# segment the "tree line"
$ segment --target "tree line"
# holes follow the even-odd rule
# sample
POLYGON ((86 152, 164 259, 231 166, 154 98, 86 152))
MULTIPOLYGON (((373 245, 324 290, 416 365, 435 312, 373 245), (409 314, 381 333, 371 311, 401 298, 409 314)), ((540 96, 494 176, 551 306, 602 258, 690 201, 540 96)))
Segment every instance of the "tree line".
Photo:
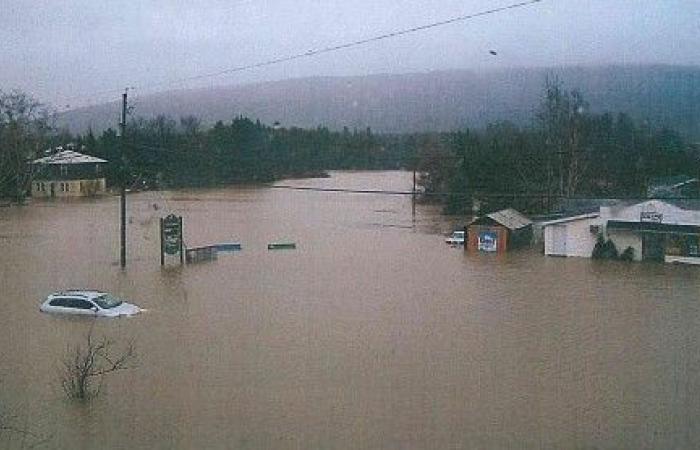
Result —
POLYGON ((477 201, 482 212, 511 206, 531 212, 545 212, 552 204, 551 199, 583 197, 604 198, 646 197, 648 185, 656 178, 680 175, 700 178, 700 146, 686 141, 679 133, 667 128, 656 129, 650 123, 636 123, 625 114, 592 113, 580 92, 565 90, 557 79, 547 81, 542 98, 530 126, 519 127, 507 122, 496 123, 476 132, 469 130, 425 136, 417 147, 422 175, 420 181, 426 193, 445 193, 437 196, 445 203, 446 211, 457 213, 469 212, 477 201))
POLYGON ((0 197, 22 199, 32 175, 26 169, 28 160, 44 155, 45 149, 73 141, 83 153, 110 160, 107 172, 108 184, 157 189, 190 186, 212 186, 243 182, 267 182, 286 177, 323 175, 327 169, 417 169, 425 196, 443 201, 447 212, 470 211, 476 198, 486 210, 511 205, 531 212, 548 208, 538 198, 643 196, 650 180, 656 177, 681 174, 699 176, 700 149, 669 128, 657 129, 648 123, 636 123, 624 114, 592 114, 580 91, 566 91, 558 80, 548 80, 530 126, 520 127, 508 122, 495 123, 483 129, 440 133, 376 134, 369 129, 333 131, 321 126, 315 129, 285 128, 278 124, 268 125, 240 116, 206 127, 194 116, 183 117, 178 120, 165 116, 150 119, 134 118, 129 121, 124 140, 113 128, 96 135, 91 131, 79 136, 51 128, 51 112, 28 95, 18 92, 0 93, 0 197))
POLYGON ((339 169, 377 169, 398 168, 403 158, 397 146, 384 146, 384 139, 375 135, 371 129, 335 132, 323 127, 314 129, 284 128, 277 125, 269 126, 242 116, 236 117, 227 123, 219 121, 213 127, 204 128, 199 120, 192 116, 174 119, 164 115, 151 119, 138 118, 130 121, 126 128, 122 158, 122 142, 116 131, 108 129, 97 138, 91 131, 83 136, 68 136, 89 154, 117 163, 109 166, 107 177, 113 184, 125 176, 127 184, 152 188, 169 188, 191 186, 212 186, 243 182, 267 182, 286 177, 323 176, 326 170, 339 169))

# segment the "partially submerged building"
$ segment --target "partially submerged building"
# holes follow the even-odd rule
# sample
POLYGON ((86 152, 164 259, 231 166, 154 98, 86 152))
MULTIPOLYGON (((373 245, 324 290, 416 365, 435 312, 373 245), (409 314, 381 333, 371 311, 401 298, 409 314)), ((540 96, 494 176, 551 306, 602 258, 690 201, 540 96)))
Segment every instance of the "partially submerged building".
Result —
POLYGON ((69 197, 92 196, 106 193, 106 185, 105 170, 106 160, 87 155, 71 150, 63 150, 54 154, 32 161, 33 179, 31 189, 32 197, 69 197))
POLYGON ((567 256, 590 257, 596 244, 599 231, 599 213, 588 213, 549 221, 542 223, 544 240, 544 251, 546 255, 553 256, 567 256))
POLYGON ((600 207, 599 212, 564 218, 543 223, 546 255, 591 257, 598 239, 609 240, 620 253, 630 248, 632 259, 700 264, 700 210, 683 208, 662 200, 650 200, 630 205, 606 206, 600 207))
POLYGON ((514 248, 529 245, 532 238, 532 221, 514 209, 508 208, 475 219, 466 227, 467 241, 466 250, 474 252, 493 252, 502 253, 514 248))
POLYGON ((676 176, 657 178, 650 180, 647 190, 647 197, 660 199, 669 198, 684 198, 697 197, 700 193, 700 183, 698 178, 681 175, 676 176))

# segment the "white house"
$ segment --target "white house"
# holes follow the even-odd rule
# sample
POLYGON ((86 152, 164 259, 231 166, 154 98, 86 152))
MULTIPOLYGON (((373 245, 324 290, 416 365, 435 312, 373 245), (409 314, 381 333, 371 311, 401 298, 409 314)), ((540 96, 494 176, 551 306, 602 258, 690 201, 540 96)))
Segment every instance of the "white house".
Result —
POLYGON ((700 211, 681 208, 661 200, 650 200, 636 204, 600 207, 599 213, 586 214, 543 223, 546 255, 590 257, 599 235, 613 242, 620 253, 631 247, 634 260, 650 260, 696 264, 700 264, 700 211))
POLYGON ((104 166, 107 162, 106 160, 82 154, 72 150, 64 150, 54 154, 34 160, 31 164, 34 174, 31 191, 33 197, 80 197, 104 194, 106 190, 106 182, 104 166))

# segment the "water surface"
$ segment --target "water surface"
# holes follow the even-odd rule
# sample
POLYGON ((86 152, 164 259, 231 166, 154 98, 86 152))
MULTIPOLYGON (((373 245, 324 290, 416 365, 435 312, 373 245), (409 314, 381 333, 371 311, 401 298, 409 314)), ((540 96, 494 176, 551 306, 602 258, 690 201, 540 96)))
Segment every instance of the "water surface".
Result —
MULTIPOLYGON (((287 190, 261 186, 130 194, 128 268, 123 272, 118 265, 118 199, 113 197, 82 201, 36 201, 25 207, 0 209, 0 306, 0 405, 10 405, 19 421, 47 439, 47 448, 445 449, 450 448, 688 448, 700 446, 700 352, 700 270, 692 267, 598 262, 585 259, 548 258, 533 250, 503 255, 469 255, 444 245, 444 237, 462 220, 440 216, 438 207, 418 205, 413 216, 410 197, 287 190), (81 341, 92 321, 39 314, 40 300, 54 290, 85 287, 104 289, 132 300, 149 311, 134 318, 96 321, 94 332, 122 343, 134 337, 139 355, 138 366, 107 379, 101 395, 87 406, 66 401, 58 384, 57 367, 68 345, 81 341), (180 267, 174 257, 164 269, 159 264, 158 218, 171 212, 183 216, 187 246, 240 241, 243 251, 220 255, 218 261, 180 267), (268 241, 296 241, 297 250, 267 251, 268 241)), ((283 185, 360 189, 411 190, 410 172, 337 172, 329 179, 284 180, 283 185)))

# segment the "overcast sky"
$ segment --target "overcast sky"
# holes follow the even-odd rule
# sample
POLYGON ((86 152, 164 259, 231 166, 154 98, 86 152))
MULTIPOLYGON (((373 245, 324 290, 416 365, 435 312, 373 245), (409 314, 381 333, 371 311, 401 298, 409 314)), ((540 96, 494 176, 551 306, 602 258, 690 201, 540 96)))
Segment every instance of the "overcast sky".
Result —
POLYGON ((345 50, 238 73, 172 84, 166 82, 291 55, 511 4, 519 0, 340 0, 187 0, 127 0, 115 1, 77 0, 0 0, 0 90, 19 88, 59 107, 119 99, 119 92, 102 92, 134 85, 140 95, 157 90, 229 84, 315 75, 357 75, 379 73, 400 73, 463 68, 481 71, 503 67, 654 63, 700 65, 700 0, 546 0, 524 7, 345 50))

